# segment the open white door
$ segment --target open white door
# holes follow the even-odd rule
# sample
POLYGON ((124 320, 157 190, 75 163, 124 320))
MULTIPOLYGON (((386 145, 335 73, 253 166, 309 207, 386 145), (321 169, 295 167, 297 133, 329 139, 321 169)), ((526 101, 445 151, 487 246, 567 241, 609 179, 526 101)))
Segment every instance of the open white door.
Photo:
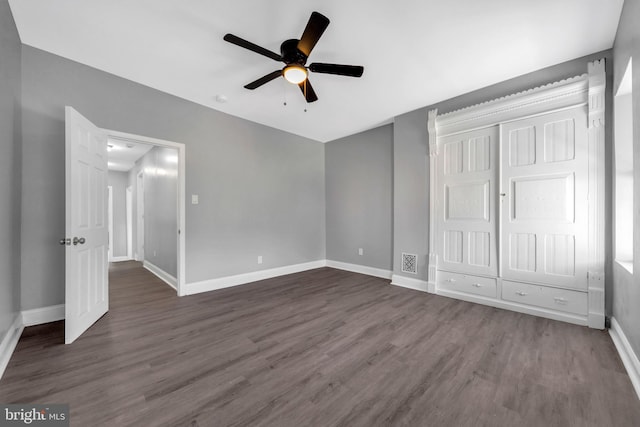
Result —
POLYGON ((98 128, 72 108, 67 106, 65 110, 66 130, 66 275, 65 320, 65 343, 70 344, 108 311, 108 263, 107 259, 108 243, 107 204, 107 137, 105 132, 98 128))

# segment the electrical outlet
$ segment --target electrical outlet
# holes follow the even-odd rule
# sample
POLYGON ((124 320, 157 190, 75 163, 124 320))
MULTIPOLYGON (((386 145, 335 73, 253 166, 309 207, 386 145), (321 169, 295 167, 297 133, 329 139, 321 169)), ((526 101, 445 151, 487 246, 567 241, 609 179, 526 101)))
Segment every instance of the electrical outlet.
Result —
POLYGON ((153 256, 156 257, 157 255, 156 251, 154 249, 153 254, 153 256))
POLYGON ((258 261, 257 259, 258 264, 262 264, 263 262, 263 258, 260 254, 260 256, 258 256, 258 261))
POLYGON ((359 248, 358 251, 358 255, 362 256, 363 254, 363 248, 359 248))

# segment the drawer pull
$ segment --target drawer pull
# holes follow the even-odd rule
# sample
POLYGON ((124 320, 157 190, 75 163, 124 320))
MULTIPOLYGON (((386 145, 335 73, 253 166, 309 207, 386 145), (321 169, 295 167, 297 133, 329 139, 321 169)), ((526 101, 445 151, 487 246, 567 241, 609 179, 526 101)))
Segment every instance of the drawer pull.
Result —
POLYGON ((567 299, 560 297, 554 297, 554 302, 561 305, 567 305, 568 301, 567 299))
POLYGON ((518 291, 516 291, 516 294, 520 296, 526 296, 527 294, 526 292, 518 291))
POLYGON ((446 282, 448 282, 452 283, 456 282, 456 280, 451 278, 449 279, 447 279, 446 282))
POLYGON ((479 283, 473 283, 472 286, 478 288, 482 287, 483 285, 479 283))

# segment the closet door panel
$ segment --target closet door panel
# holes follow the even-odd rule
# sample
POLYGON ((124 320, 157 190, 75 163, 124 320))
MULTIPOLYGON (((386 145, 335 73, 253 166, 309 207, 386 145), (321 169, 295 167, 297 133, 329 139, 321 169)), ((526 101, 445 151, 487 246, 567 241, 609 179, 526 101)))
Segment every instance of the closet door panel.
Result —
POLYGON ((502 155, 501 170, 501 227, 502 277, 513 280, 538 283, 587 290, 587 250, 588 238, 587 219, 588 174, 586 110, 581 107, 503 124, 501 128, 502 155))
POLYGON ((497 231, 495 195, 496 191, 497 151, 498 126, 439 138, 438 143, 442 153, 438 158, 438 184, 437 239, 438 251, 441 255, 438 268, 442 270, 493 276, 497 275, 497 231))

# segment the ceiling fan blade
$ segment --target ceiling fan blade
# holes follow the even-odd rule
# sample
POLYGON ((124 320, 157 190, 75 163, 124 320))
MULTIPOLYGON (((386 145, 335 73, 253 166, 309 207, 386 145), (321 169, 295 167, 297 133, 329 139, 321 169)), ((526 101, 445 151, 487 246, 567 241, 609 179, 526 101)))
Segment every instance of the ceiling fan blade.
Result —
POLYGON ((255 44, 236 36, 232 34, 227 34, 222 38, 228 42, 252 51, 277 61, 282 61, 282 57, 278 54, 255 44))
POLYGON ((317 63, 313 63, 309 65, 309 69, 313 72, 338 75, 356 77, 361 77, 363 73, 364 69, 362 66, 345 65, 339 64, 317 63))
POLYGON ((309 79, 306 79, 306 80, 298 84, 300 88, 308 103, 314 102, 318 100, 318 98, 312 86, 309 81, 309 79))
POLYGON ((328 18, 321 14, 314 11, 311 15, 309 20, 300 40, 299 41, 297 47, 300 51, 308 57, 321 36, 326 29, 330 22, 328 18))
POLYGON ((264 76, 244 86, 247 89, 253 90, 279 77, 283 74, 281 70, 277 70, 264 76))

